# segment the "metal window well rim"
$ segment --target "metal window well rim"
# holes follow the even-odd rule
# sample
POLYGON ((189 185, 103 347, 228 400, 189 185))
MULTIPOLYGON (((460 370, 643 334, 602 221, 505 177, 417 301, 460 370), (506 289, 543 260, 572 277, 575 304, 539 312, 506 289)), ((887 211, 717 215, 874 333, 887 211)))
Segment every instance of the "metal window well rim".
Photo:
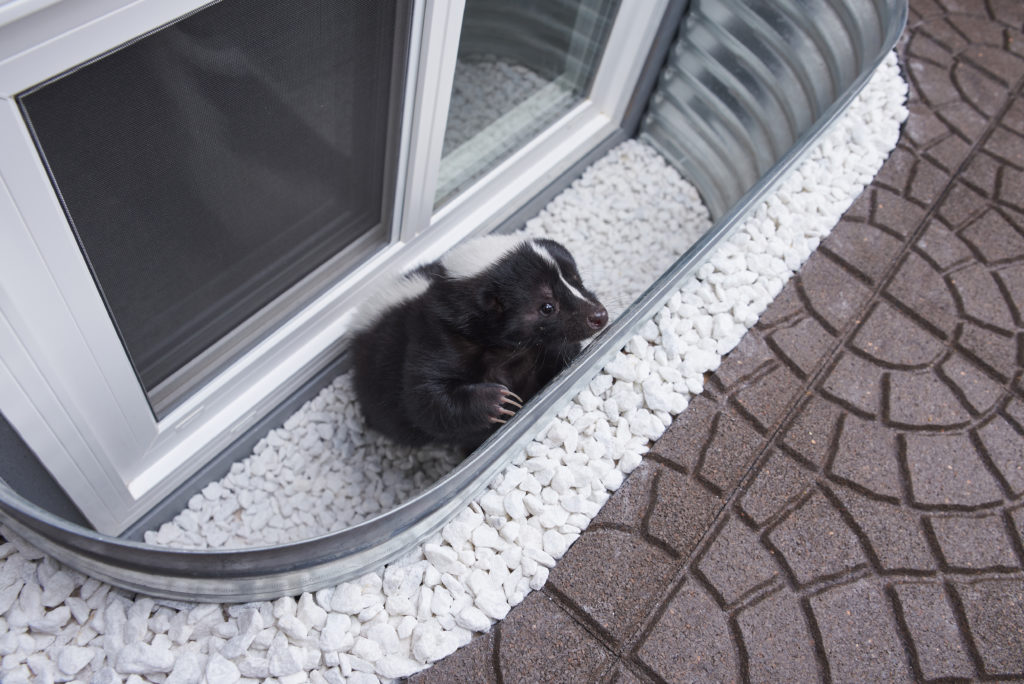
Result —
POLYGON ((191 550, 160 547, 101 534, 67 521, 31 503, 0 480, 0 520, 14 532, 46 554, 83 573, 122 588, 162 598, 207 602, 242 602, 268 599, 321 589, 361 575, 403 555, 440 528, 481 493, 544 424, 601 370, 642 324, 651 318, 710 255, 720 240, 727 238, 795 165, 856 96, 896 42, 907 20, 906 0, 883 3, 884 31, 877 54, 866 60, 860 72, 795 144, 677 261, 561 374, 511 421, 450 473, 415 497, 378 516, 350 528, 304 540, 269 547, 210 550, 191 550))

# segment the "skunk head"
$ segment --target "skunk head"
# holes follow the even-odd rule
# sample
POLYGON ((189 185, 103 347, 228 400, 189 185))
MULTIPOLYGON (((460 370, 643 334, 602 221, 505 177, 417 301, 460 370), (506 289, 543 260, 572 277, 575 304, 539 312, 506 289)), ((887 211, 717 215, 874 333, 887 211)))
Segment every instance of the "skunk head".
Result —
POLYGON ((484 237, 471 241, 451 252, 441 262, 450 278, 458 282, 465 298, 472 298, 475 312, 472 322, 475 336, 486 338, 487 343, 513 347, 577 343, 604 329, 608 319, 607 311, 596 296, 584 286, 573 258, 566 248, 552 240, 509 235, 484 237))

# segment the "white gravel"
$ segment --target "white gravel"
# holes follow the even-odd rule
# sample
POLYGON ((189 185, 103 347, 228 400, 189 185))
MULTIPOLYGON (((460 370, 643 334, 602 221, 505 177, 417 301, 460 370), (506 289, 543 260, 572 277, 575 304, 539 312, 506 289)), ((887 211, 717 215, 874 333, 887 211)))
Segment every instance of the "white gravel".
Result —
MULTIPOLYGON (((891 55, 863 92, 810 155, 669 302, 534 440, 474 503, 402 561, 352 582, 298 597, 241 605, 183 604, 130 595, 60 566, 5 530, 0 553, 0 679, 4 682, 254 682, 374 682, 407 676, 454 651, 545 583, 549 571, 672 420, 702 388, 702 374, 715 368, 875 174, 896 143, 907 88, 891 55)), ((223 481, 209 485, 175 521, 146 536, 153 543, 196 546, 264 544, 307 536, 365 519, 422 489, 454 463, 445 453, 397 450, 361 433, 344 375, 267 437, 223 481)), ((708 224, 692 190, 646 146, 632 140, 614 149, 530 222, 526 230, 565 241, 581 263, 585 279, 616 312, 649 283, 708 224)))

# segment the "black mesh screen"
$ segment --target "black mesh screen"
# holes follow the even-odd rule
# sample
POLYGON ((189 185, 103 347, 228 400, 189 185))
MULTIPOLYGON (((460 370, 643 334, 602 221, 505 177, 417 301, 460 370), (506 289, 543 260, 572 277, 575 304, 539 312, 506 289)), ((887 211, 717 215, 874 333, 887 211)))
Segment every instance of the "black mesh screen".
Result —
POLYGON ((79 242, 144 387, 148 391, 381 220, 396 14, 393 2, 328 0, 224 0, 27 92, 18 97, 79 242))

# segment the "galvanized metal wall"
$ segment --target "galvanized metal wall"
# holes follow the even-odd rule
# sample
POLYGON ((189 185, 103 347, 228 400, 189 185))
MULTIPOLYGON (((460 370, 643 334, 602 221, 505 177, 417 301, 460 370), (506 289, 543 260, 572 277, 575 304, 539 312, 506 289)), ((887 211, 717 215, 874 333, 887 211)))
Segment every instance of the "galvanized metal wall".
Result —
POLYGON ((877 60, 895 18, 906 9, 904 0, 694 0, 688 11, 641 126, 641 139, 658 149, 699 190, 714 219, 720 219, 807 131, 811 130, 841 94, 877 60))

